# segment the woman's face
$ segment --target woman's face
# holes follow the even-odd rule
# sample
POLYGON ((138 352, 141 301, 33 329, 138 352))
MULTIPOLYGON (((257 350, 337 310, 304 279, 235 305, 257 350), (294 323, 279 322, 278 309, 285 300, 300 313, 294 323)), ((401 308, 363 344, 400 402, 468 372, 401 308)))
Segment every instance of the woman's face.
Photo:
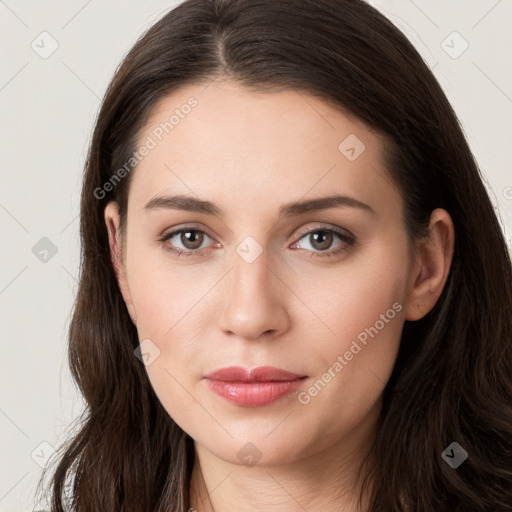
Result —
MULTIPOLYGON (((187 85, 161 101, 147 123, 138 143, 140 161, 132 177, 128 202, 126 251, 120 283, 130 314, 137 328, 149 379, 166 411, 198 444, 224 460, 239 464, 282 464, 311 456, 370 431, 381 406, 380 398, 393 368, 408 307, 408 298, 417 270, 408 250, 401 196, 385 172, 383 158, 385 139, 316 98, 300 92, 253 93, 232 81, 207 85, 187 85), (234 366, 250 369, 267 365, 299 375, 299 381, 279 374, 267 374, 266 379, 285 379, 281 382, 235 384, 205 378, 216 370, 234 366)), ((112 204, 106 209, 106 220, 118 220, 112 204)))

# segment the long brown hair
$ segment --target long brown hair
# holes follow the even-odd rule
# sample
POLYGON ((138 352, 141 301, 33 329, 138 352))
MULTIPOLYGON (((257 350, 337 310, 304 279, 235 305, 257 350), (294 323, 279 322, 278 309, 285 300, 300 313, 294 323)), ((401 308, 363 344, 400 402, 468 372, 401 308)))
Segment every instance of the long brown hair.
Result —
POLYGON ((389 139, 386 170, 402 191, 408 232, 413 239, 424 235, 432 210, 443 207, 451 214, 455 229, 455 245, 452 265, 446 286, 434 309, 418 322, 405 322, 398 359, 385 391, 378 432, 370 453, 379 463, 365 469, 365 487, 372 490, 370 512, 512 511, 512 268, 505 240, 476 163, 453 110, 436 79, 411 43, 391 22, 362 0, 186 0, 168 13, 140 38, 118 69, 108 89, 97 120, 85 168, 81 204, 81 262, 79 288, 69 329, 69 366, 87 406, 70 440, 63 445, 51 481, 51 510, 85 512, 184 512, 189 508, 188 492, 194 456, 192 439, 172 421, 154 393, 142 363, 133 355, 140 342, 118 287, 111 260, 103 210, 111 199, 119 203, 122 228, 126 222, 127 200, 132 169, 107 192, 104 186, 127 163, 135 150, 137 136, 157 101, 183 85, 225 76, 257 91, 294 89, 313 94, 353 115, 389 139), (454 470, 440 454, 455 441, 469 454, 464 463, 454 470))

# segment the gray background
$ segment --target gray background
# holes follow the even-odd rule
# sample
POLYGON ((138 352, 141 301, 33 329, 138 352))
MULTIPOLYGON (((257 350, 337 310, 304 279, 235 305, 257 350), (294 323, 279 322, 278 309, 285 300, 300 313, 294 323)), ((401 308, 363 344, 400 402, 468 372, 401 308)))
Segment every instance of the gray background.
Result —
MULTIPOLYGON (((72 383, 66 363, 66 334, 74 297, 79 258, 78 233, 78 211, 81 174, 93 124, 101 98, 116 67, 139 35, 177 2, 152 0, 133 2, 86 0, 0 0, 0 75, 1 157, 0 220, 2 243, 0 274, 0 303, 2 339, 0 366, 0 512, 32 512, 35 486, 52 450, 66 437, 66 429, 84 406, 72 383), (59 48, 48 55, 57 43, 59 48)), ((512 18, 511 0, 376 0, 371 2, 405 32, 435 73, 460 118, 473 151, 481 167, 509 243, 512 230, 512 116, 512 34, 509 29, 512 18)))

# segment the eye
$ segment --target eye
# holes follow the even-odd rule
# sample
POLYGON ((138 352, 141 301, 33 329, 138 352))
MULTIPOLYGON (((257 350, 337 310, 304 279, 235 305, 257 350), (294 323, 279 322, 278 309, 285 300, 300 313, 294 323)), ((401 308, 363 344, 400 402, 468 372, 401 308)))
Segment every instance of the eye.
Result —
MULTIPOLYGON (((303 230, 297 234, 302 236, 299 241, 294 244, 292 248, 306 249, 310 257, 322 257, 326 258, 333 257, 347 250, 351 246, 355 244, 355 237, 347 232, 336 229, 324 227, 319 228, 307 231, 303 230), (333 242, 338 238, 339 242, 332 250, 333 242), (302 240, 307 241, 306 246, 304 248, 302 240)), ((172 231, 164 235, 160 240, 168 251, 175 254, 179 257, 197 256, 202 254, 208 247, 203 245, 207 239, 213 240, 206 232, 195 227, 185 227, 180 229, 172 231)), ((221 247, 221 244, 215 242, 209 247, 221 247)))
MULTIPOLYGON (((199 255, 205 247, 201 247, 206 239, 211 239, 205 232, 193 227, 176 230, 164 235, 160 240, 165 246, 167 250, 180 256, 199 255), (170 240, 171 244, 166 243, 170 240)), ((221 245, 216 243, 216 247, 221 245)))
MULTIPOLYGON (((310 257, 333 257, 345 251, 355 243, 355 238, 351 235, 340 230, 331 228, 322 227, 306 232, 299 241, 294 244, 294 248, 306 249, 312 251, 310 257), (339 243, 332 248, 337 237, 339 243), (304 248, 302 240, 307 241, 304 248)), ((298 234, 303 234, 304 230, 298 234)))

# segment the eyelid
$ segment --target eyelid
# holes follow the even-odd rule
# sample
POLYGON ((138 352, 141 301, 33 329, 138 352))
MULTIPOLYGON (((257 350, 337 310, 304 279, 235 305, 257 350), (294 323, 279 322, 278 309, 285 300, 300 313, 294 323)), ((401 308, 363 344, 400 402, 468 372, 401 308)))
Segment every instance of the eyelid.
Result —
POLYGON ((179 226, 175 228, 171 228, 170 230, 166 230, 160 235, 159 239, 168 239, 180 232, 190 230, 198 231, 203 233, 213 240, 216 238, 210 233, 208 229, 200 225, 189 224, 191 225, 179 226))
POLYGON ((331 231, 341 236, 344 236, 355 240, 356 237, 347 229, 325 223, 318 223, 318 225, 313 227, 309 226, 299 229, 294 235, 294 237, 302 238, 303 236, 312 232, 324 230, 327 231, 331 231))

